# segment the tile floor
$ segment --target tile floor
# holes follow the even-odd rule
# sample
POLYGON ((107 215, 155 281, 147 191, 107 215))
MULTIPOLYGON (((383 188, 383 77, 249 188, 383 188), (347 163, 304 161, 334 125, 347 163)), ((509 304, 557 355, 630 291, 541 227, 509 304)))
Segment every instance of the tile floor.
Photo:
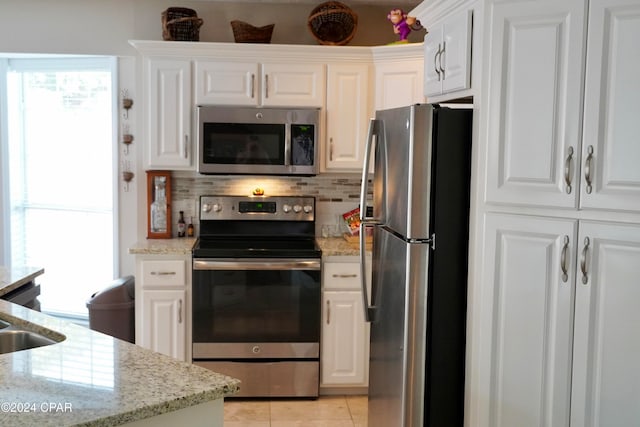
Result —
POLYGON ((367 396, 322 396, 316 400, 297 399, 267 400, 253 400, 229 399, 224 401, 224 427, 367 427, 367 396))

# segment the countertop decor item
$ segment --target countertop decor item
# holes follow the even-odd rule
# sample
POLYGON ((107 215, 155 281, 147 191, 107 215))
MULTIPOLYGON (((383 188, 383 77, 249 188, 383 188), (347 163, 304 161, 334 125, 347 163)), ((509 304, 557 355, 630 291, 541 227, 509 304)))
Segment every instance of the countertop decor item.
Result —
POLYGON ((172 41, 199 41, 199 30, 203 23, 202 19, 198 17, 196 11, 192 9, 180 7, 170 7, 162 12, 161 18, 162 24, 162 32, 163 40, 172 41))
POLYGON ((346 45, 354 36, 357 29, 358 18, 356 13, 345 4, 335 1, 328 1, 317 6, 311 12, 308 19, 308 27, 314 37, 321 45, 346 45))
POLYGON ((260 27, 256 27, 243 21, 234 20, 230 22, 236 44, 237 43, 270 43, 275 24, 272 24, 260 27))

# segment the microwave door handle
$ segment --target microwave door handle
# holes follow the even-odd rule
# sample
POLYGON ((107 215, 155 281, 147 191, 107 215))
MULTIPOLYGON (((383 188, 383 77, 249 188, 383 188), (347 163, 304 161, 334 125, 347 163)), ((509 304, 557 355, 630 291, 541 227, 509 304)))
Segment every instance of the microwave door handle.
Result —
POLYGON ((292 163, 291 154, 291 126, 292 125, 288 124, 285 127, 285 145, 284 150, 285 148, 284 157, 284 165, 289 167, 292 163))

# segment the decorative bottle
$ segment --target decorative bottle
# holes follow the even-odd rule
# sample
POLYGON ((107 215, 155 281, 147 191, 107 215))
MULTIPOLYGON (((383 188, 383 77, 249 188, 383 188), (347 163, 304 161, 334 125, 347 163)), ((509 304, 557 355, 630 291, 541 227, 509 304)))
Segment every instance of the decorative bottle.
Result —
POLYGON ((193 217, 191 217, 187 229, 187 235, 188 237, 192 237, 194 236, 194 232, 193 217))
POLYGON ((154 232, 167 232, 167 205, 164 179, 156 179, 155 184, 155 201, 151 204, 152 230, 154 232))
POLYGON ((178 230, 178 237, 185 237, 186 233, 186 224, 184 218, 184 211, 179 211, 178 230))

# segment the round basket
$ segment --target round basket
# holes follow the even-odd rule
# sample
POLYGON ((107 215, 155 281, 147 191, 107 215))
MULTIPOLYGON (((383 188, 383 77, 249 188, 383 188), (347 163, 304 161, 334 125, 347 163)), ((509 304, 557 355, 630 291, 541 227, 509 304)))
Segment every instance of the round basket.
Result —
POLYGON ((353 38, 357 29, 357 16, 349 7, 342 3, 335 1, 329 1, 319 5, 313 9, 308 18, 308 27, 314 37, 320 44, 327 45, 345 45, 353 38))
POLYGON ((193 9, 178 7, 171 7, 161 13, 162 31, 163 40, 170 41, 199 41, 199 30, 203 23, 202 19, 197 17, 197 13, 193 9))
POLYGON ((230 22, 232 28, 235 42, 240 43, 270 43, 275 23, 261 27, 256 27, 242 21, 234 20, 230 22))

